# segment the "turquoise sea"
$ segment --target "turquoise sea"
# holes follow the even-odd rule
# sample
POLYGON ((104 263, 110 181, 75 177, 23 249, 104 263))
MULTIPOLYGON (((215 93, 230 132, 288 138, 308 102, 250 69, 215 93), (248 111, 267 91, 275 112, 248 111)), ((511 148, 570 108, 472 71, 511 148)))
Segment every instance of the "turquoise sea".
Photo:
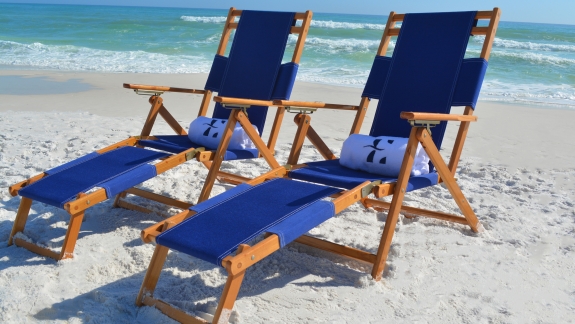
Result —
MULTIPOLYGON (((154 73, 191 73, 208 72, 219 41, 227 10, 170 8, 19 4, 0 4, 0 69, 39 69, 81 71, 154 73)), ((480 99, 498 101, 535 104, 575 109, 575 25, 562 25, 510 22, 505 21, 505 7, 490 59, 490 64, 480 99)), ((361 87, 365 82, 387 18, 385 14, 377 15, 359 15, 315 13, 313 19, 301 62, 298 80, 313 82, 361 87)), ((474 37, 468 49, 468 54, 478 54, 484 37, 474 37)), ((295 43, 295 37, 290 39, 292 50, 295 43)))

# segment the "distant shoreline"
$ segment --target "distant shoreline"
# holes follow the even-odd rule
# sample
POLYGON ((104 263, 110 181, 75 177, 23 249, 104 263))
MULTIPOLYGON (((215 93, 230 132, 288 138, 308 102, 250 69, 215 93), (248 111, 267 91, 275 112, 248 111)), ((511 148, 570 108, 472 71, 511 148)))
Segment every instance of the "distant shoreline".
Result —
MULTIPOLYGON (((163 84, 152 84, 189 88, 203 88, 208 73, 145 73, 123 72, 73 71, 46 69, 5 69, 0 64, 0 78, 6 81, 11 77, 16 83, 10 83, 0 91, 0 95, 12 96, 17 95, 45 95, 75 93, 100 89, 104 86, 93 81, 103 78, 110 77, 117 80, 125 78, 120 85, 120 89, 123 83, 132 83, 147 84, 137 80, 166 80, 163 84), (10 94, 10 90, 19 87, 27 87, 28 91, 20 89, 10 94), (25 84, 25 78, 31 78, 32 85, 25 84), (65 89, 61 88, 65 83, 65 89)), ((479 102, 489 104, 498 104, 537 109, 549 109, 575 111, 570 105, 552 104, 545 102, 527 101, 523 102, 486 99, 479 98, 479 102)), ((328 91, 333 88, 353 89, 360 94, 363 89, 363 85, 351 85, 331 84, 297 80, 296 84, 304 86, 315 86, 324 87, 328 91)), ((0 106, 0 111, 7 111, 6 106, 0 106)))

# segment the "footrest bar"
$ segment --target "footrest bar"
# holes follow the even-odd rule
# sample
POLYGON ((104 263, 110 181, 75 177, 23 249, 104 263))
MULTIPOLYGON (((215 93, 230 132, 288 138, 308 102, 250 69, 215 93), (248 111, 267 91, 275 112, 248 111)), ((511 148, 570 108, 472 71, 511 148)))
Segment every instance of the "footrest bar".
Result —
POLYGON ((137 211, 142 212, 148 214, 153 212, 149 209, 130 203, 127 202, 120 199, 119 199, 117 203, 117 206, 121 208, 137 211))
POLYGON ((304 235, 295 240, 295 241, 299 243, 317 248, 323 250, 354 259, 372 264, 374 264, 376 259, 376 255, 357 249, 346 246, 341 245, 320 239, 304 235))
POLYGON ((201 318, 195 317, 175 308, 168 304, 158 299, 153 298, 146 295, 142 301, 144 305, 154 307, 159 310, 167 316, 181 323, 202 324, 209 323, 201 318))
POLYGON ((139 196, 144 198, 162 203, 167 205, 176 207, 182 209, 187 209, 193 206, 193 204, 185 202, 175 199, 161 195, 148 191, 136 188, 131 188, 125 191, 128 193, 139 196))
POLYGON ((14 238, 14 244, 17 246, 22 247, 34 253, 51 258, 56 260, 60 260, 62 259, 61 254, 46 248, 41 247, 35 244, 31 243, 19 238, 14 238))
MULTIPOLYGON (((468 221, 464 217, 445 213, 433 211, 412 207, 406 206, 401 206, 401 212, 402 212, 416 216, 420 216, 438 219, 452 222, 459 223, 465 225, 469 225, 468 221)), ((377 210, 389 210, 391 204, 386 202, 370 199, 366 199, 364 203, 367 207, 371 207, 377 210)))

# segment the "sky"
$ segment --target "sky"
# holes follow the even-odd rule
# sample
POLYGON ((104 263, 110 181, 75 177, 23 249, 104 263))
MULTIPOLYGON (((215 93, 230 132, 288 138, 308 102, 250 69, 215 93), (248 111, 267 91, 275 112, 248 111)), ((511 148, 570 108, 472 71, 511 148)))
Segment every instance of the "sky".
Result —
POLYGON ((496 6, 502 9, 501 21, 512 21, 546 23, 575 25, 575 0, 548 0, 544 1, 516 0, 482 0, 478 1, 460 0, 410 0, 396 1, 374 0, 290 0, 286 1, 268 0, 220 0, 216 1, 202 0, 99 0, 0 0, 0 2, 11 3, 71 4, 138 6, 229 9, 232 5, 239 9, 300 11, 311 10, 315 12, 387 15, 391 10, 399 13, 414 12, 451 11, 470 10, 489 10, 496 6))

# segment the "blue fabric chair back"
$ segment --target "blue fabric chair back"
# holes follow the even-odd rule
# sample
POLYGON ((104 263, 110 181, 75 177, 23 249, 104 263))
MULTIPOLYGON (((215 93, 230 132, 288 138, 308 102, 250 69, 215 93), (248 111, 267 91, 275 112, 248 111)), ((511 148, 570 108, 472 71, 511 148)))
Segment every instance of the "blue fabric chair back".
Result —
MULTIPOLYGON (((265 100, 279 99, 283 96, 289 97, 297 69, 297 64, 293 63, 281 65, 291 28, 295 22, 295 12, 271 12, 243 10, 240 18, 230 50, 229 57, 216 56, 205 88, 209 90, 218 91, 220 96, 265 100), (276 83, 282 88, 276 90, 276 83)), ((268 107, 253 107, 248 110, 248 116, 251 122, 258 128, 260 135, 262 134, 268 107)), ((229 118, 230 110, 223 108, 220 104, 216 104, 212 118, 229 118)))
MULTIPOLYGON (((458 82, 462 69, 467 44, 475 21, 476 11, 464 12, 406 14, 391 58, 376 59, 377 68, 384 73, 378 73, 376 85, 371 85, 370 91, 375 92, 378 86, 382 87, 377 109, 370 133, 371 136, 386 136, 409 137, 411 126, 404 120, 400 119, 400 112, 407 111, 437 113, 449 113, 454 102, 475 101, 469 95, 476 96, 479 91, 464 91, 470 86, 462 81, 458 82), (456 95, 456 88, 465 88, 461 91, 468 95, 462 99, 456 95)), ((445 132, 446 125, 444 122, 433 129, 433 139, 439 149, 445 132)), ((485 68, 480 68, 479 72, 485 73, 485 68)), ((461 77, 466 80, 474 77, 472 72, 472 77, 461 77)))

